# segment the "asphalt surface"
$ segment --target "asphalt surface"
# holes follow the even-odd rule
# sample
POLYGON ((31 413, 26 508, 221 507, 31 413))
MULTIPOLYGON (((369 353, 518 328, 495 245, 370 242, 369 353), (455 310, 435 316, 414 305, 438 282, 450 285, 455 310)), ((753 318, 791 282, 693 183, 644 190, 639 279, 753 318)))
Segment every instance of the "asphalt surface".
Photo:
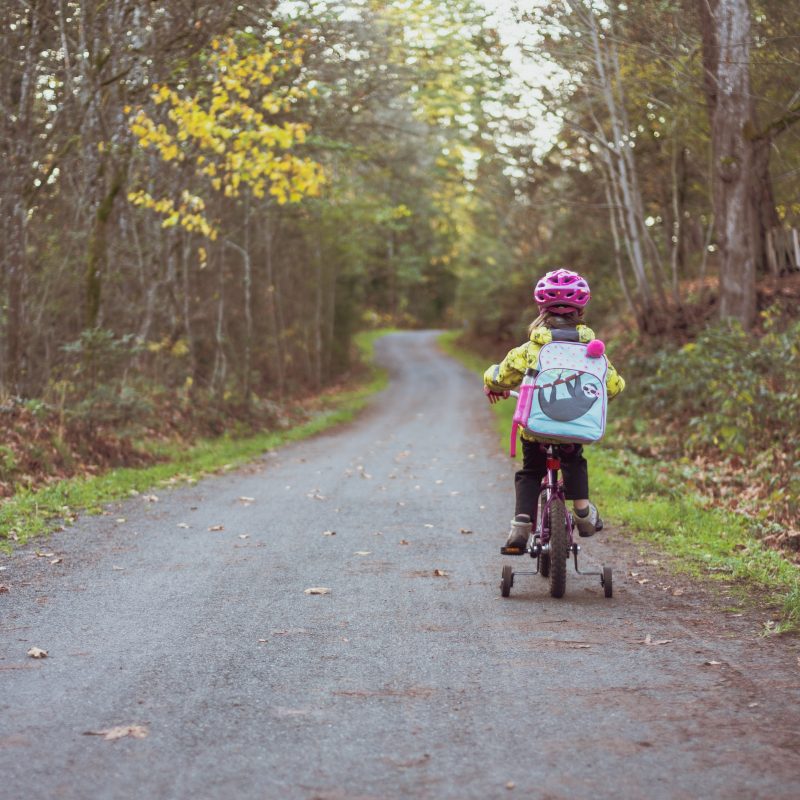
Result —
POLYGON ((488 409, 474 377, 437 351, 434 333, 395 334, 379 342, 378 355, 391 369, 392 382, 355 423, 269 454, 248 468, 130 501, 1 559, 0 615, 0 798, 461 798, 795 798, 800 796, 800 665, 796 640, 758 637, 759 611, 731 611, 731 599, 672 576, 655 553, 641 553, 613 529, 585 543, 582 567, 610 564, 615 570, 615 598, 606 600, 597 579, 569 574, 566 598, 551 600, 540 577, 518 578, 510 599, 500 599, 498 584, 503 559, 498 553, 513 506, 512 462, 499 451, 488 409), (144 738, 86 735, 132 725, 144 738), (33 645, 49 652, 38 661, 25 655, 33 645), (311 586, 331 589, 327 595, 306 595, 311 586))

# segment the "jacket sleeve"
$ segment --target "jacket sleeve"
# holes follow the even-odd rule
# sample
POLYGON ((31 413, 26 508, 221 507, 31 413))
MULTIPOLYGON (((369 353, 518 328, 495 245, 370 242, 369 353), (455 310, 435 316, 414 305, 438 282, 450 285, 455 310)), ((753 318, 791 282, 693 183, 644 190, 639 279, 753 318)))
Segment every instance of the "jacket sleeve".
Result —
POLYGON ((509 352, 500 364, 492 365, 484 374, 484 385, 495 392, 517 388, 521 383, 528 365, 528 350, 531 343, 525 343, 509 352))
POLYGON ((606 377, 606 382, 607 392, 609 399, 613 398, 619 394, 624 390, 626 384, 625 381, 610 362, 608 360, 608 369, 606 377))

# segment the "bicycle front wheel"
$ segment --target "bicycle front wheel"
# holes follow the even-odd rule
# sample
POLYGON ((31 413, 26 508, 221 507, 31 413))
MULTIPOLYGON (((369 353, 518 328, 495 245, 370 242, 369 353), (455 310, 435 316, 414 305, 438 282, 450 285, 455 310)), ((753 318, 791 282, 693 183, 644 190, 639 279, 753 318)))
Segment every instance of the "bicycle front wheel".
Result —
MULTIPOLYGON (((539 573, 544 579, 549 578, 550 572, 550 556, 549 551, 541 553, 539 557, 539 573)), ((544 492, 542 492, 540 498, 537 529, 541 532, 543 528, 543 522, 546 511, 547 500, 544 492)))
POLYGON ((550 595, 555 598, 563 597, 566 587, 567 562, 569 554, 569 545, 566 524, 566 509, 564 504, 560 499, 555 499, 550 503, 549 516, 549 528, 550 532, 549 549, 549 587, 550 595))

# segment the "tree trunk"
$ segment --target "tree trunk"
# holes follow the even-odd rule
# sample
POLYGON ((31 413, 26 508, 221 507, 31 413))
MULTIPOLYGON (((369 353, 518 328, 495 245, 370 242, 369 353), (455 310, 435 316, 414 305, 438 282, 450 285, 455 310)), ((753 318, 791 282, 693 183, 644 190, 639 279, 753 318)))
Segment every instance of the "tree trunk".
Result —
POLYGON ((10 241, 6 243, 6 252, 7 256, 5 273, 7 297, 6 352, 6 367, 5 380, 7 389, 15 394, 19 394, 21 390, 22 372, 23 298, 23 278, 25 273, 27 241, 26 209, 21 197, 13 208, 10 241))
POLYGON ((115 172, 110 188, 99 204, 95 213, 94 226, 89 240, 86 273, 86 304, 85 327, 91 329, 97 327, 101 308, 102 280, 106 268, 107 256, 107 234, 109 221, 115 199, 124 186, 127 171, 123 168, 118 168, 115 172))
POLYGON ((750 48, 750 13, 746 0, 699 0, 702 24, 705 83, 712 130, 711 142, 713 163, 712 190, 714 214, 720 257, 720 316, 739 320, 744 327, 750 327, 756 319, 756 271, 765 250, 760 237, 759 200, 756 189, 756 145, 747 135, 753 124, 753 108, 749 76, 750 48))

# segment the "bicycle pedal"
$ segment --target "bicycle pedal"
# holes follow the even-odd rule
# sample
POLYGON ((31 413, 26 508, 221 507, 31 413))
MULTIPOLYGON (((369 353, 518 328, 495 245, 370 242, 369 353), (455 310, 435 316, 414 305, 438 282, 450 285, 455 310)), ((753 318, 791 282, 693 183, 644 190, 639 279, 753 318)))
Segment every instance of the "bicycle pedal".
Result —
POLYGON ((526 548, 516 547, 511 547, 503 546, 499 549, 502 555, 511 556, 518 556, 525 555, 527 551, 526 548))

